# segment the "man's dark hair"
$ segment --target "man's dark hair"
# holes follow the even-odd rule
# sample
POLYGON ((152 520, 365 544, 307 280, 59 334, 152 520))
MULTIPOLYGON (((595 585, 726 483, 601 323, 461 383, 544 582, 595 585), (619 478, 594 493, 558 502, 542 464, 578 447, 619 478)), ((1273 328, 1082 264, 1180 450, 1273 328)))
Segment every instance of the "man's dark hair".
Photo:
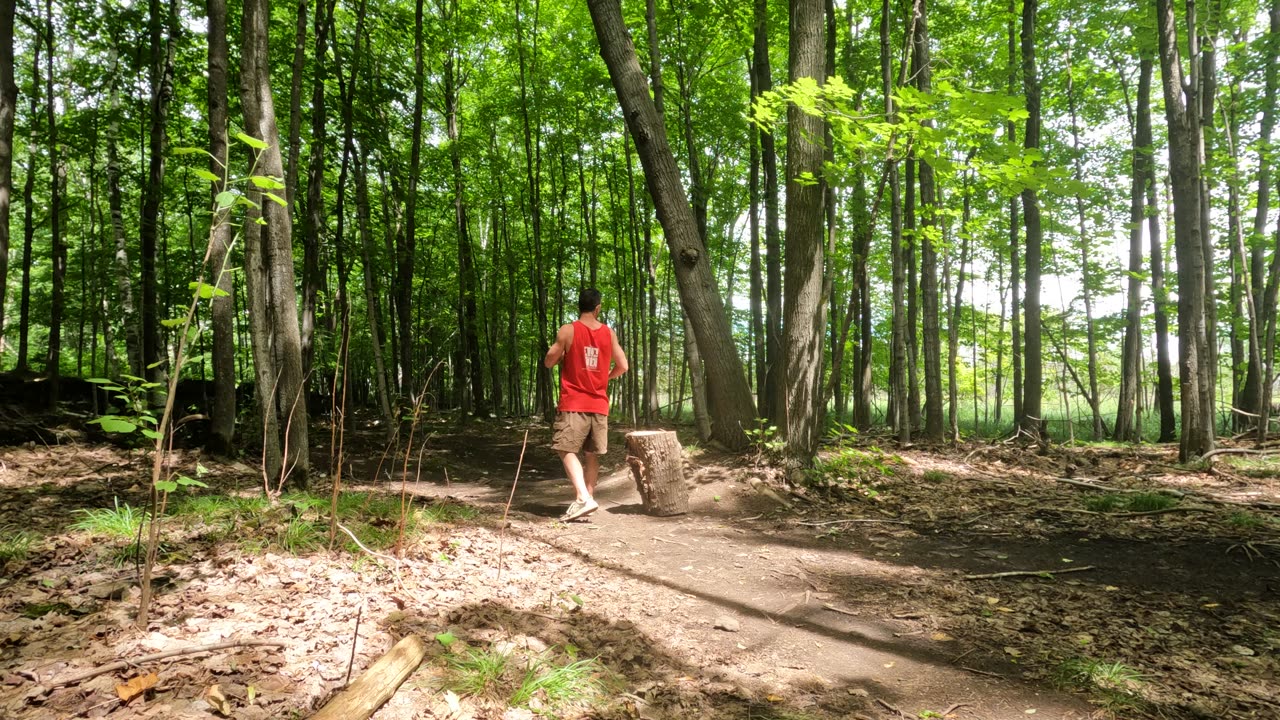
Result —
POLYGON ((588 288, 582 290, 579 297, 578 308, 580 313, 586 313, 594 311, 601 303, 602 299, 602 295, 600 291, 594 288, 588 288))

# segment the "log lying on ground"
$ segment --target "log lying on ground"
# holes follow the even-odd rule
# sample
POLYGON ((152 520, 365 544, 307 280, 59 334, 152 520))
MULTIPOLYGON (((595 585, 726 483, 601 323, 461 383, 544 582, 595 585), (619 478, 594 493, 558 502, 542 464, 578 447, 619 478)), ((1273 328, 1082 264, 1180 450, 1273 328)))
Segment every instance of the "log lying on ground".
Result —
POLYGON ((646 513, 658 516, 667 516, 688 513, 689 491, 683 474, 682 451, 676 432, 670 431, 638 431, 626 434, 627 456, 626 461, 630 467, 646 513))
POLYGON ((353 683, 334 698, 313 716, 311 720, 366 720, 396 693, 398 689, 418 667, 426 656, 427 647, 423 640, 415 635, 408 635, 369 668, 353 683))

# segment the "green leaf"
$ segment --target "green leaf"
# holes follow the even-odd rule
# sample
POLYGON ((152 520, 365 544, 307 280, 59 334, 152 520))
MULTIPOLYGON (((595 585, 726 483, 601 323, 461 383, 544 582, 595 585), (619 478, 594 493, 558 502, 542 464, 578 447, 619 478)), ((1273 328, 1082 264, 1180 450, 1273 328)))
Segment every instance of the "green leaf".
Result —
POLYGON ((97 422, 105 432, 120 433, 132 433, 137 429, 137 425, 124 419, 112 416, 107 416, 99 419, 97 422))
POLYGON ((171 154, 179 156, 184 155, 188 155, 206 153, 204 149, 197 147, 189 147, 185 146, 183 147, 174 147, 170 149, 171 154))
POLYGON ((161 320, 162 327, 163 326, 170 329, 175 329, 182 326, 185 322, 185 318, 174 318, 170 319, 161 320))
POLYGON ((207 488, 208 486, 206 483, 193 479, 187 476, 178 476, 176 479, 177 485, 185 487, 194 487, 207 488))
POLYGON ((105 378, 90 378, 85 381, 94 384, 110 384, 114 382, 109 379, 105 378))
POLYGON ((197 463, 196 469, 196 473, 198 477, 202 476, 209 473, 209 471, 206 467, 199 463, 197 463))
POLYGON ((167 493, 176 491, 178 487, 178 483, 172 480, 158 480, 153 484, 157 490, 167 493))
POLYGON ((234 192, 229 190, 225 190, 215 195, 215 202, 220 210, 230 208, 235 202, 238 195, 234 192))
POLYGON ((448 648, 458 639, 450 632, 446 631, 447 632, 435 634, 435 638, 443 647, 448 648))
POLYGON ((264 196, 271 200, 282 207, 287 207, 287 202, 282 198, 270 192, 263 192, 264 196))
POLYGON ((208 170, 201 168, 192 168, 191 172, 201 178, 210 182, 221 182, 221 178, 208 170))
POLYGON ((254 175, 249 178, 252 183, 258 188, 266 190, 272 190, 285 189, 286 185, 275 177, 254 175))
POLYGON ((157 431, 150 429, 146 428, 142 428, 141 431, 142 435, 149 439, 154 440, 161 439, 162 435, 157 431))
POLYGON ((242 132, 237 132, 235 135, 236 139, 254 149, 261 150, 269 147, 268 143, 262 141, 252 137, 242 132))

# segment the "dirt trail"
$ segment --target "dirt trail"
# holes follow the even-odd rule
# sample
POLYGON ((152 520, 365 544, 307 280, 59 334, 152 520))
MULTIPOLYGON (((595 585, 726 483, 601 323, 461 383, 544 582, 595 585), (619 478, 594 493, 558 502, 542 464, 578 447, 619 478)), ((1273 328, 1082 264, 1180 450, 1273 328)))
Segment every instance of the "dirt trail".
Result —
MULTIPOLYGON (((688 516, 658 519, 643 514, 631 477, 619 464, 622 453, 617 448, 605 464, 596 496, 602 508, 586 522, 560 523, 554 520, 571 498, 554 457, 540 448, 531 451, 513 502, 512 532, 577 555, 587 567, 619 574, 641 589, 674 590, 684 602, 656 612, 659 625, 645 629, 654 637, 679 638, 670 651, 701 667, 709 677, 760 690, 760 696, 785 701, 801 696, 823 708, 869 717, 939 717, 1005 719, 1022 718, 1086 718, 1095 710, 1082 699, 1005 676, 1005 668, 977 668, 965 648, 943 631, 930 631, 927 614, 904 607, 895 610, 884 603, 855 604, 841 589, 849 585, 896 587, 922 580, 929 571, 880 561, 846 548, 814 543, 777 530, 776 503, 754 493, 738 479, 741 473, 714 464, 690 472, 693 491, 688 516)), ((419 493, 500 507, 506 502, 510 488, 502 446, 488 456, 499 465, 481 475, 454 468, 452 486, 424 485, 419 493)))

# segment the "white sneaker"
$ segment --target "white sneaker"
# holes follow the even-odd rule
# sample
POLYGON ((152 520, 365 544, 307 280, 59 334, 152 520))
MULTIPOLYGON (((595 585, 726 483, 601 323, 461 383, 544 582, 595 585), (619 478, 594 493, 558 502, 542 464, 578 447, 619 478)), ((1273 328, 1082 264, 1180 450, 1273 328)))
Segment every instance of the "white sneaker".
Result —
POLYGON ((589 498, 587 501, 575 500, 560 519, 562 521, 570 521, 587 515, 597 510, 599 506, 597 502, 593 499, 589 498))

